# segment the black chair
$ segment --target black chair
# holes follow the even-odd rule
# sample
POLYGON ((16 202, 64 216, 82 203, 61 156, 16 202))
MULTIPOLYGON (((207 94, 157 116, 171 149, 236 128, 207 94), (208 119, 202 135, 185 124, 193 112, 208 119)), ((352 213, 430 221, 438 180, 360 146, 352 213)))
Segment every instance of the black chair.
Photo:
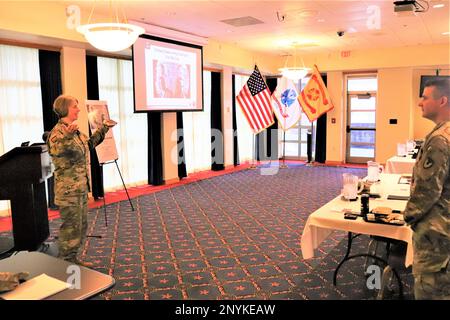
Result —
MULTIPOLYGON (((381 300, 385 298, 386 293, 392 290, 394 276, 396 276, 398 281, 398 287, 400 299, 403 299, 403 286, 401 280, 398 275, 397 271, 401 270, 405 270, 405 263, 407 247, 407 243, 403 241, 377 236, 371 236, 371 241, 369 245, 369 250, 368 255, 372 255, 378 257, 387 263, 383 270, 381 281, 380 289, 377 295, 377 299, 381 300), (378 256, 378 247, 380 243, 384 244, 386 249, 381 256, 378 256), (372 246, 375 246, 375 250, 371 252, 372 246)), ((367 269, 370 257, 366 257, 365 270, 367 269)))
POLYGON ((399 241, 394 239, 379 236, 375 236, 371 235, 368 250, 368 255, 365 262, 364 269, 367 270, 368 265, 376 262, 376 260, 370 257, 370 255, 378 257, 386 261, 387 261, 390 253, 391 245, 399 241), (380 253, 382 254, 378 256, 378 249, 380 244, 383 244, 385 247, 385 251, 380 253))
MULTIPOLYGON (((384 268, 382 276, 380 289, 377 296, 377 299, 382 300, 387 292, 392 291, 392 283, 395 273, 401 270, 405 270, 405 262, 407 247, 407 243, 401 241, 391 246, 390 253, 388 257, 388 265, 384 268)), ((399 294, 401 299, 403 298, 403 289, 401 280, 398 277, 399 294)))

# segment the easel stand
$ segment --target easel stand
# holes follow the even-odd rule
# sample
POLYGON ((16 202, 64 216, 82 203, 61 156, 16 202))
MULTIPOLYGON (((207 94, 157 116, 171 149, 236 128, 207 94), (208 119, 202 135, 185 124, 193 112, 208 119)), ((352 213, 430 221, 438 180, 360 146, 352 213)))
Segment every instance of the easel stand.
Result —
MULTIPOLYGON (((108 162, 100 164, 100 166, 102 166, 106 164, 112 163, 114 162, 116 165, 116 167, 120 176, 124 189, 125 189, 128 200, 132 209, 132 211, 135 211, 131 200, 129 196, 128 191, 124 182, 121 172, 117 163, 117 159, 111 162, 108 162)), ((105 225, 108 226, 107 220, 106 207, 106 193, 104 193, 103 200, 104 207, 104 211, 105 225)))

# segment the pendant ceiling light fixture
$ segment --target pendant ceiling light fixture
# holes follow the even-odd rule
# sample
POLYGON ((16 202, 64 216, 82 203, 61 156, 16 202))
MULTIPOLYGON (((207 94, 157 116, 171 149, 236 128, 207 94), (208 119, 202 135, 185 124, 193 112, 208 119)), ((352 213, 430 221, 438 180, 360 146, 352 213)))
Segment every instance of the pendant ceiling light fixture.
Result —
POLYGON ((122 9, 123 19, 122 23, 119 20, 118 7, 116 5, 114 17, 113 16, 113 10, 111 0, 110 3, 110 22, 98 23, 90 23, 95 7, 95 2, 88 19, 87 24, 78 26, 76 30, 84 35, 86 39, 91 45, 100 50, 110 52, 115 52, 124 50, 130 47, 145 30, 139 26, 129 24, 122 9))
POLYGON ((295 82, 297 82, 305 77, 311 70, 311 68, 306 68, 304 65, 303 59, 301 59, 302 63, 302 66, 297 66, 297 46, 294 42, 295 51, 294 56, 294 66, 290 67, 288 65, 289 55, 287 56, 285 66, 284 68, 280 68, 279 70, 282 74, 284 78, 285 77, 295 82))

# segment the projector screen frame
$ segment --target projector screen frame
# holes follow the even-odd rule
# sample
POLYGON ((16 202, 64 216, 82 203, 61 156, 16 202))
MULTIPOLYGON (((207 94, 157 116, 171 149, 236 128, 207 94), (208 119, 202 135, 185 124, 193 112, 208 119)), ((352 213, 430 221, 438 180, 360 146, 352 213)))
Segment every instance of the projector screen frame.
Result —
POLYGON ((137 109, 136 106, 136 98, 135 67, 134 69, 135 61, 135 57, 134 46, 135 45, 131 46, 132 56, 132 64, 133 96, 133 103, 134 113, 155 113, 178 112, 200 112, 204 111, 204 97, 203 74, 203 46, 194 44, 171 39, 165 38, 160 37, 147 34, 143 34, 138 37, 142 38, 160 42, 192 48, 200 50, 200 64, 201 98, 201 109, 197 108, 193 109, 179 109, 175 110, 169 109, 150 109, 142 110, 141 108, 137 109))

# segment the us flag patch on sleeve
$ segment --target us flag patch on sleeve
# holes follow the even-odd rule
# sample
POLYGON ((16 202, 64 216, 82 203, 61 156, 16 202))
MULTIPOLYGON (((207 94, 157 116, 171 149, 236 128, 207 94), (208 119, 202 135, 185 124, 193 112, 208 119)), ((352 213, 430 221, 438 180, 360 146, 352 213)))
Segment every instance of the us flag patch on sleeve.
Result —
POLYGON ((434 163, 432 159, 429 156, 425 161, 423 165, 423 168, 426 169, 427 169, 432 167, 434 163))

